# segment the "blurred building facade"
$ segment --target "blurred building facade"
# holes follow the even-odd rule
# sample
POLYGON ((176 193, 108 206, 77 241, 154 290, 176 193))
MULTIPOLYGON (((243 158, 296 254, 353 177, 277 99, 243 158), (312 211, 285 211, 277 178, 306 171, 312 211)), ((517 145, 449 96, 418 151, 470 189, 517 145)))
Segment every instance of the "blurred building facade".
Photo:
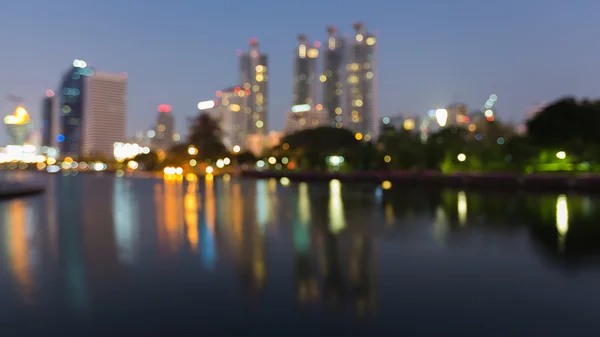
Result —
POLYGON ((362 23, 355 23, 354 28, 355 32, 354 37, 348 46, 346 68, 347 73, 346 80, 346 117, 344 123, 344 127, 357 133, 362 133, 364 140, 368 141, 372 139, 377 139, 380 130, 378 107, 377 77, 376 42, 376 37, 371 33, 367 31, 362 23))
POLYGON ((56 123, 57 117, 57 104, 56 97, 54 91, 48 89, 45 96, 42 101, 42 110, 41 117, 42 121, 41 130, 42 135, 41 140, 41 145, 44 147, 54 147, 56 144, 56 138, 58 134, 57 130, 58 126, 56 123))
POLYGON ((157 107, 158 113, 156 120, 156 124, 152 133, 151 144, 152 149, 160 149, 166 151, 172 148, 174 141, 175 120, 172 111, 172 107, 166 104, 162 104, 157 107))
POLYGON ((321 53, 323 60, 323 72, 320 76, 319 80, 323 83, 323 104, 328 113, 328 118, 331 126, 343 127, 343 100, 345 72, 344 61, 344 48, 345 42, 343 38, 338 35, 337 30, 334 26, 327 27, 328 38, 323 47, 323 52, 321 53))
POLYGON ((316 105, 317 97, 317 59, 319 52, 317 48, 310 45, 309 41, 305 35, 298 35, 298 46, 295 50, 293 84, 293 105, 302 105, 306 104, 312 106, 316 105))
POLYGON ((268 76, 269 72, 267 55, 260 53, 258 39, 254 38, 249 41, 249 51, 240 54, 240 84, 243 89, 250 91, 247 100, 247 105, 244 112, 249 114, 251 118, 248 118, 246 130, 247 134, 265 134, 268 129, 268 108, 269 104, 268 97, 268 76))

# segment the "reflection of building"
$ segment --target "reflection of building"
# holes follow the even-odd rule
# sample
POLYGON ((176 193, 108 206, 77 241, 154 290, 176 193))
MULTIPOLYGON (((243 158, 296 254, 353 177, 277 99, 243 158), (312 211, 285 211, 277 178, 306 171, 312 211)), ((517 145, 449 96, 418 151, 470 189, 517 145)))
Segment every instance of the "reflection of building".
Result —
POLYGON ((268 79, 267 56, 259 52, 259 44, 258 39, 254 38, 249 41, 250 47, 249 52, 240 55, 240 83, 243 89, 251 90, 250 92, 244 112, 250 115, 247 121, 247 134, 265 134, 267 129, 268 107, 268 79))
POLYGON ((123 74, 119 75, 95 72, 89 68, 85 62, 80 60, 75 60, 71 69, 64 75, 61 87, 60 107, 62 111, 61 116, 61 122, 62 134, 58 136, 58 140, 61 144, 62 155, 79 156, 111 156, 114 142, 125 141, 126 92, 127 76, 123 74))
POLYGON ((343 80, 345 72, 343 65, 344 59, 344 40, 337 35, 335 27, 331 26, 328 29, 329 36, 322 53, 324 65, 323 72, 320 77, 320 81, 324 83, 323 94, 323 104, 325 109, 328 113, 328 119, 332 126, 342 127, 343 123, 343 102, 342 98, 344 86, 343 80))
POLYGON ((158 106, 158 115, 156 121, 156 125, 154 130, 152 134, 152 139, 151 144, 153 149, 157 149, 168 150, 173 146, 173 139, 175 126, 174 117, 172 113, 172 107, 166 104, 162 104, 158 106))
POLYGON ((57 126, 54 122, 56 119, 56 102, 55 93, 51 90, 47 90, 44 98, 42 102, 42 136, 41 145, 47 147, 51 147, 55 146, 55 144, 57 133, 57 126))
POLYGON ((318 49, 311 46, 307 39, 307 37, 303 35, 299 35, 298 38, 299 44, 295 51, 295 55, 293 91, 293 105, 301 105, 306 104, 312 106, 316 104, 317 80, 317 66, 316 59, 318 56, 318 49))
POLYGON ((32 124, 29 115, 26 110, 22 106, 18 106, 15 110, 13 114, 4 117, 4 122, 7 127, 10 138, 9 145, 15 145, 22 146, 27 142, 32 130, 32 124))
POLYGON ((361 23, 354 24, 355 33, 353 41, 349 47, 348 53, 348 61, 346 64, 347 76, 346 109, 345 107, 347 121, 344 121, 345 127, 358 133, 362 133, 366 141, 377 138, 379 133, 379 122, 377 100, 376 79, 376 40, 375 36, 367 32, 361 23))
POLYGON ((323 110, 322 104, 319 104, 315 107, 311 107, 307 104, 305 105, 295 105, 290 111, 286 112, 285 132, 289 134, 307 129, 328 125, 327 112, 323 110))

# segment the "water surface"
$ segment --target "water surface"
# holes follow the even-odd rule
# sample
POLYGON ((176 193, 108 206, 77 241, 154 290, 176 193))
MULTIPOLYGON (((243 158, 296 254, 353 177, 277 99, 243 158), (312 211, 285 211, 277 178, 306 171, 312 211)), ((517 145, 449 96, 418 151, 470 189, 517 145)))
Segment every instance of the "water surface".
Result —
POLYGON ((384 193, 375 185, 346 185, 338 182, 309 184, 272 180, 222 180, 190 182, 82 174, 75 176, 49 176, 49 189, 45 195, 0 202, 0 332, 2 336, 211 336, 251 334, 286 336, 326 335, 331 336, 594 336, 600 311, 600 226, 597 222, 600 200, 584 196, 480 193, 452 190, 420 190, 395 187, 384 193))

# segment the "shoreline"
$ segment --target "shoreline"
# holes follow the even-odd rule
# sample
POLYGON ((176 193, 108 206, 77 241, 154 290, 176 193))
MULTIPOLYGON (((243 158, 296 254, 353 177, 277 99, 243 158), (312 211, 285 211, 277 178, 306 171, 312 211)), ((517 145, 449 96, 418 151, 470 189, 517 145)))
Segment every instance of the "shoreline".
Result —
POLYGON ((573 176, 550 174, 533 174, 487 173, 483 174, 459 173, 448 175, 435 172, 372 171, 352 173, 306 172, 245 171, 241 171, 240 176, 244 177, 261 179, 266 178, 281 178, 285 177, 293 181, 325 181, 335 179, 350 183, 375 183, 380 184, 388 179, 394 186, 418 187, 485 189, 502 191, 565 192, 600 193, 600 176, 596 175, 590 176, 573 176))
POLYGON ((0 200, 5 200, 33 195, 41 194, 45 191, 46 187, 43 185, 34 184, 12 183, 6 183, 4 184, 0 184, 0 200))

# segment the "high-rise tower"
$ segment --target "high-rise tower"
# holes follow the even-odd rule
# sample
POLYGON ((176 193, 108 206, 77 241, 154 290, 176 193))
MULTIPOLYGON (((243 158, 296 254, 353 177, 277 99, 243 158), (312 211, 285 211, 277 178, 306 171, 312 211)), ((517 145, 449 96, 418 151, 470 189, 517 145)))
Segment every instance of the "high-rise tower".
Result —
POLYGON ((48 89, 45 96, 42 101, 42 138, 41 145, 44 147, 53 147, 56 141, 57 131, 57 126, 54 122, 56 118, 56 98, 55 94, 52 90, 48 89))
POLYGON ((89 68, 86 62, 81 60, 75 60, 70 70, 64 75, 60 88, 60 125, 63 133, 58 135, 57 139, 60 144, 61 155, 78 157, 87 156, 99 156, 111 158, 113 154, 113 146, 115 142, 121 142, 125 140, 126 91, 127 79, 126 74, 118 74, 98 73, 89 68))
POLYGON ((152 148, 157 149, 161 149, 165 151, 170 150, 173 145, 173 139, 175 126, 174 117, 172 113, 172 106, 165 104, 160 104, 157 109, 158 111, 158 115, 156 120, 156 124, 154 132, 154 135, 151 139, 151 144, 152 148))
POLYGON ((327 27, 328 35, 328 40, 324 43, 322 55, 323 61, 323 72, 320 77, 320 80, 323 84, 323 104, 328 113, 329 121, 332 126, 342 127, 343 117, 343 95, 345 71, 344 66, 344 40, 338 36, 336 28, 333 26, 327 27))
POLYGON ((240 84, 244 90, 248 90, 251 92, 247 98, 247 104, 244 108, 244 113, 248 114, 247 123, 247 134, 266 134, 267 129, 268 109, 268 60, 267 55, 259 53, 259 43, 256 38, 252 38, 249 42, 249 51, 240 55, 240 84))
POLYGON ((354 26, 355 33, 347 51, 348 61, 346 65, 347 74, 346 79, 346 86, 347 90, 346 101, 346 116, 347 120, 344 120, 344 126, 349 129, 362 134, 365 140, 377 139, 379 133, 377 89, 376 37, 367 31, 361 23, 355 23, 354 26))
POLYGON ((293 82, 293 105, 302 105, 307 104, 313 107, 316 103, 317 85, 317 64, 316 60, 319 53, 317 48, 310 45, 309 41, 305 35, 299 35, 298 38, 299 45, 295 50, 295 57, 293 82))

